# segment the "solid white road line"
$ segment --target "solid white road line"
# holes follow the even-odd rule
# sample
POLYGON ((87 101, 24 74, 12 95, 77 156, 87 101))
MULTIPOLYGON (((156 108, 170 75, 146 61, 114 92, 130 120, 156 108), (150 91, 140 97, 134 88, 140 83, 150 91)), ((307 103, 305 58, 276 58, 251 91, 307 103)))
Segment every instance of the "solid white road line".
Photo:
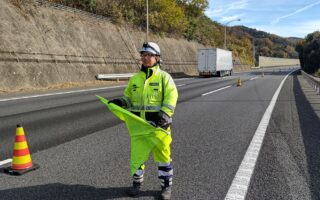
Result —
POLYGON ((220 88, 219 89, 206 93, 202 94, 202 96, 206 96, 206 95, 220 91, 228 88, 232 86, 230 85, 222 88, 220 88))
POLYGON ((108 89, 123 87, 126 87, 126 85, 122 85, 118 86, 114 86, 108 87, 96 88, 80 90, 69 91, 65 92, 51 93, 36 95, 26 96, 10 98, 4 99, 0 99, 0 103, 1 102, 16 100, 25 99, 41 97, 50 96, 59 95, 75 93, 79 93, 83 92, 94 91, 108 89))
POLYGON ((173 80, 175 80, 176 81, 187 80, 191 79, 190 80, 195 78, 177 78, 173 80))
POLYGON ((12 162, 12 159, 5 159, 7 160, 0 161, 0 166, 4 165, 8 163, 12 162))
POLYGON ((249 146, 241 163, 238 170, 226 195, 225 200, 243 200, 245 199, 250 182, 256 163, 262 144, 264 139, 265 133, 269 123, 271 116, 273 110, 275 105, 281 89, 284 83, 288 76, 296 70, 289 72, 281 82, 264 114, 256 131, 249 146))

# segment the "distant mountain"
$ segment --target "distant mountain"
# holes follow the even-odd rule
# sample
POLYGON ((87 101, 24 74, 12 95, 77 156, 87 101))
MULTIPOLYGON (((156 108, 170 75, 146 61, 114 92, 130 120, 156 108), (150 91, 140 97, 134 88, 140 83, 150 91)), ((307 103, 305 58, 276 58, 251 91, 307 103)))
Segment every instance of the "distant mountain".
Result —
POLYGON ((230 28, 232 34, 236 36, 237 37, 241 37, 245 36, 251 38, 251 40, 255 42, 254 43, 256 51, 256 56, 260 56, 258 55, 265 56, 278 57, 287 58, 298 58, 298 54, 295 50, 295 47, 298 41, 303 40, 300 38, 292 37, 286 38, 278 36, 277 35, 258 30, 243 26, 235 26, 230 28))
POLYGON ((304 39, 302 38, 293 37, 290 37, 286 38, 286 39, 295 44, 296 44, 300 41, 304 39))

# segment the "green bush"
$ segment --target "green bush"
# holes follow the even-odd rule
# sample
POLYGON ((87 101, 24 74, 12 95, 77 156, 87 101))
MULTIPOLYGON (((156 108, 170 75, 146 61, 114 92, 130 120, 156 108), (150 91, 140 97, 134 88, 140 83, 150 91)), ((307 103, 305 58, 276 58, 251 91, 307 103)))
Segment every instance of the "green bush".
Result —
POLYGON ((296 50, 299 54, 299 57, 302 69, 308 73, 313 74, 319 72, 320 66, 320 32, 318 31, 317 31, 307 35, 303 42, 297 43, 296 50))

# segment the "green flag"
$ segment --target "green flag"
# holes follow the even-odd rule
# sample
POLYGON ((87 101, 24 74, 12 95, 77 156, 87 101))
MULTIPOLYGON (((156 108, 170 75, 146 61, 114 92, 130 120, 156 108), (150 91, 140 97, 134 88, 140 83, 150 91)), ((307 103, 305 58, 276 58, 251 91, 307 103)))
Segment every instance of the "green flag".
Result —
POLYGON ((171 136, 168 132, 161 128, 153 126, 145 120, 122 108, 112 103, 108 105, 108 100, 102 97, 97 95, 97 96, 108 108, 111 112, 117 116, 120 120, 124 121, 127 127, 129 134, 131 138, 131 161, 130 165, 131 175, 133 175, 143 163, 147 161, 150 153, 156 148, 159 147, 159 148, 163 145, 169 145, 171 142, 171 136))

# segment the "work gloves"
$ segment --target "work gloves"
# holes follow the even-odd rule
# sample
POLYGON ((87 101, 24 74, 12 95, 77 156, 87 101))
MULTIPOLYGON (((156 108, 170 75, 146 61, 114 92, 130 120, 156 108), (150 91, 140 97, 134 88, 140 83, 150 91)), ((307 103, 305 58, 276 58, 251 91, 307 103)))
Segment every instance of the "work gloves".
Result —
MULTIPOLYGON (((161 111, 159 111, 156 117, 151 121, 150 120, 150 124, 156 127, 159 127, 166 130, 172 123, 172 118, 168 116, 165 112, 161 111)), ((112 103, 117 105, 121 107, 125 107, 126 106, 125 102, 121 99, 113 99, 109 101, 108 104, 112 103)))
POLYGON ((124 104, 122 100, 120 99, 112 99, 114 100, 110 100, 108 103, 108 104, 113 103, 121 107, 125 106, 122 104, 124 104))
POLYGON ((154 121, 151 122, 152 125, 158 127, 162 128, 166 130, 172 123, 172 118, 168 116, 165 112, 161 111, 160 111, 157 116, 154 120, 154 121))

